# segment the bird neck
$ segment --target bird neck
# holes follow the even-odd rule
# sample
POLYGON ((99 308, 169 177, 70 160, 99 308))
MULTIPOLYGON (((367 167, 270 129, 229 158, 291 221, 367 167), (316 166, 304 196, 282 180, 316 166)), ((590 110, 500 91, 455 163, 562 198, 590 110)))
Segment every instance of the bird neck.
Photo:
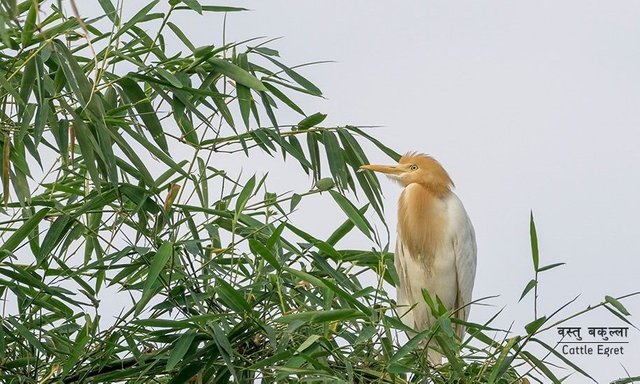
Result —
POLYGON ((405 188, 400 197, 398 209, 398 237, 408 249, 412 257, 421 259, 427 264, 431 264, 436 251, 444 242, 446 226, 446 205, 445 200, 448 195, 452 193, 450 189, 445 190, 435 190, 422 184, 412 183, 405 188))

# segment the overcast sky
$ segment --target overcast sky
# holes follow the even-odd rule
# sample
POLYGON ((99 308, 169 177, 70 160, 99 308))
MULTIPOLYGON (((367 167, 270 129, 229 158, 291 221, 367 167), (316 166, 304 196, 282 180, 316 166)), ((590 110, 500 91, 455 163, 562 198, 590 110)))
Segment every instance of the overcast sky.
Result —
MULTIPOLYGON (((306 111, 328 113, 327 125, 359 124, 384 126, 374 131, 376 136, 400 152, 419 151, 434 155, 450 173, 476 229, 479 253, 474 298, 499 294, 492 308, 472 308, 470 321, 481 322, 506 305, 498 324, 507 326, 514 320, 518 332, 533 319, 531 301, 516 304, 522 290, 532 276, 528 223, 530 209, 535 214, 540 242, 541 265, 566 261, 566 266, 544 273, 540 278, 541 314, 548 314, 579 294, 573 313, 601 301, 606 293, 615 296, 640 290, 639 273, 640 203, 639 141, 640 113, 640 3, 636 1, 484 1, 480 2, 422 1, 377 2, 369 1, 261 1, 231 2, 251 8, 251 12, 228 15, 227 39, 236 41, 255 36, 284 37, 271 44, 289 65, 319 60, 336 61, 301 70, 323 90, 327 99, 302 99, 306 111)), ((578 360, 602 383, 625 375, 623 365, 633 375, 640 375, 640 335, 633 329, 622 357, 589 356, 578 360)), ((190 16, 183 25, 188 36, 197 36, 201 43, 220 42, 221 18, 190 16)), ((296 216, 306 227, 322 233, 324 220, 336 220, 326 214, 327 199, 317 198, 320 209, 296 216)), ((604 311, 570 322, 582 328, 624 325, 604 311)), ((388 221, 393 229, 399 186, 384 180, 388 221)), ((269 170, 276 181, 308 187, 309 180, 292 180, 275 166, 269 170)), ((640 314, 640 298, 624 302, 636 317, 640 314)), ((371 150, 372 160, 389 162, 383 154, 371 150)), ((544 340, 553 343, 560 339, 552 330, 544 340)), ((365 248, 372 246, 363 239, 355 245, 365 248)), ((142 2, 128 2, 127 7, 139 8, 142 2)), ((569 383, 586 382, 576 376, 569 383)))

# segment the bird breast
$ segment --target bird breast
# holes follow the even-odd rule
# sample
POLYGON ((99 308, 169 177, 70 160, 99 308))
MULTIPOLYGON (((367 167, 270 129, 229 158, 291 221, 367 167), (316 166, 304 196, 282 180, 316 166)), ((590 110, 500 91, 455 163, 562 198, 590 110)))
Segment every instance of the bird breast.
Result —
POLYGON ((439 249, 445 245, 447 229, 447 210, 446 197, 440 197, 419 184, 414 183, 407 186, 403 191, 399 199, 398 216, 398 233, 399 239, 407 249, 410 256, 420 262, 429 269, 434 263, 439 249))

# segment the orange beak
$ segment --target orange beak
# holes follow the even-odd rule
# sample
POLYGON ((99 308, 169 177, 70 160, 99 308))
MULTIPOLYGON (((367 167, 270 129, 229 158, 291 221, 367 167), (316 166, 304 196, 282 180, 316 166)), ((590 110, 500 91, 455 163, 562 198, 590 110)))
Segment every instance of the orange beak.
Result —
POLYGON ((384 173, 390 175, 398 175, 405 171, 403 168, 397 166, 379 165, 363 165, 359 167, 362 170, 368 170, 376 172, 384 173))

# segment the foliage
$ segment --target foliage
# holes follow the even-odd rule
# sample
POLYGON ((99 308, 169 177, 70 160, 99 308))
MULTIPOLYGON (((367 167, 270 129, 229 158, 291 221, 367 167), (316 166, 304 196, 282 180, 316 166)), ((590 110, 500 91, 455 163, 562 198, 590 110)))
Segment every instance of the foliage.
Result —
MULTIPOLYGON (((395 314, 395 304, 383 289, 396 282, 392 258, 365 214, 370 209, 383 218, 381 189, 374 175, 356 172, 368 160, 360 144, 367 141, 396 160, 399 155, 369 135, 364 127, 323 127, 324 113, 305 114, 296 98, 322 96, 320 89, 301 74, 299 67, 285 65, 268 41, 256 39, 239 43, 218 42, 197 48, 173 20, 177 12, 200 14, 244 11, 239 7, 201 5, 197 0, 150 1, 128 19, 110 0, 98 0, 105 14, 93 19, 82 18, 74 2, 0 1, 0 81, 3 202, 2 243, 0 250, 0 290, 4 303, 0 329, 0 378, 6 383, 75 382, 239 382, 256 381, 401 382, 429 378, 435 382, 513 382, 538 373, 557 382, 545 361, 524 349, 528 343, 537 343, 559 358, 564 359, 536 337, 552 317, 535 319, 524 334, 497 341, 486 335, 490 325, 467 324, 471 338, 462 343, 453 336, 450 314, 434 303, 432 309, 439 316, 436 327, 413 336, 404 346, 394 342, 399 332, 409 331, 395 314), (257 153, 281 157, 283 162, 298 164, 301 177, 314 180, 311 190, 288 192, 270 189, 267 176, 245 175, 230 165, 257 153), (335 203, 347 217, 325 240, 307 232, 290 217, 311 194, 335 203), (374 250, 341 250, 337 243, 355 229, 374 241, 374 250), (422 345, 433 337, 448 358, 446 366, 430 367, 422 345), (277 117, 286 112, 300 114, 300 122, 284 124, 277 117), (373 288, 363 277, 369 272, 378 279, 373 288), (121 310, 113 320, 108 313, 115 307, 121 310), (356 192, 367 204, 352 202, 356 192)), ((625 314, 616 298, 602 303, 624 318, 625 314)))

